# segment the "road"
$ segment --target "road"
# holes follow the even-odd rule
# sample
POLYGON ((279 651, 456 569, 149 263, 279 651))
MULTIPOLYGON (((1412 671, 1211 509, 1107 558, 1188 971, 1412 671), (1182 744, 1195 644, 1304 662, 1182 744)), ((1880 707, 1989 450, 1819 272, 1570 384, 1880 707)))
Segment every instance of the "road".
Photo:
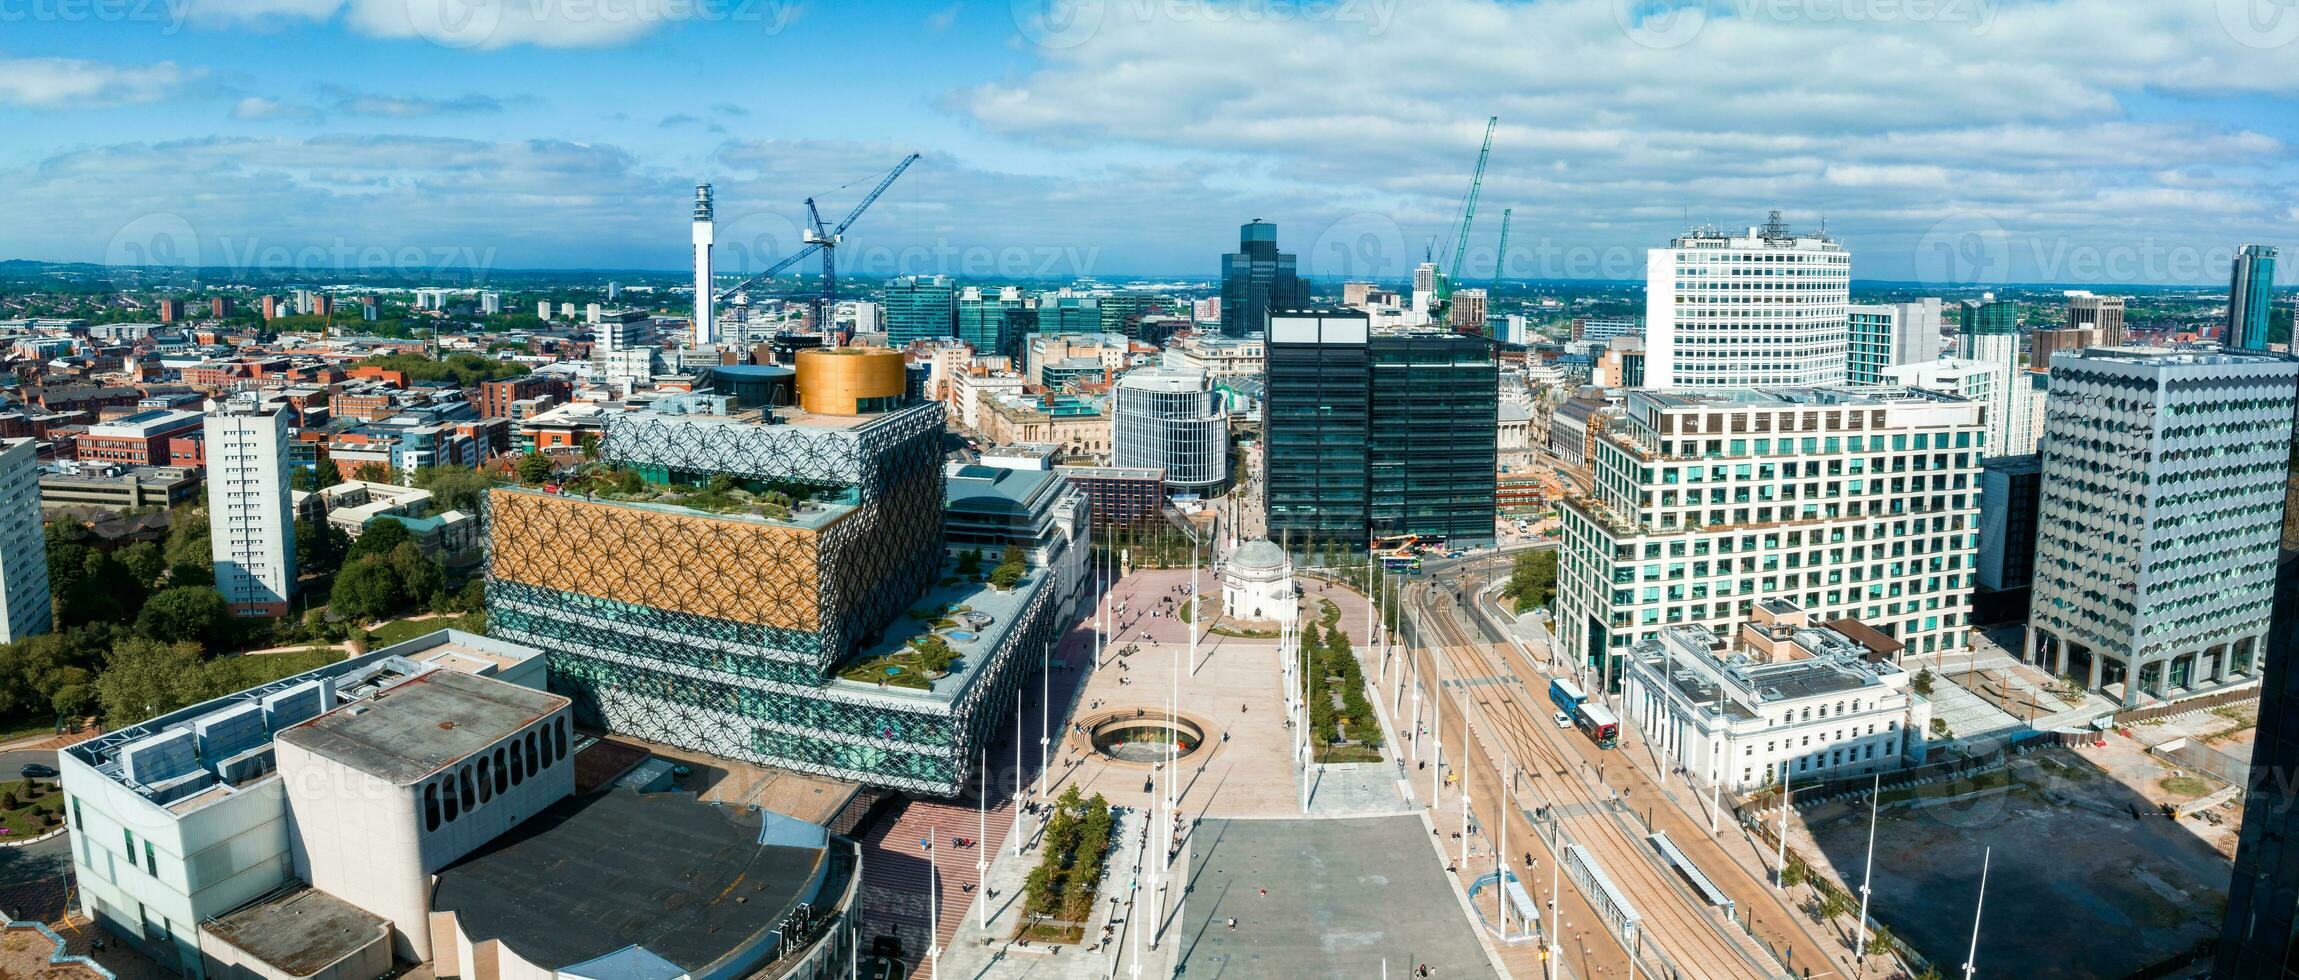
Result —
MULTIPOLYGON (((1420 676, 1440 678, 1447 694, 1446 745, 1461 746, 1458 721, 1465 711, 1475 736, 1472 771, 1511 765, 1516 771, 1511 839, 1532 829, 1521 808, 1553 805, 1567 838, 1588 849, 1645 920, 1644 935, 1667 965, 1687 977, 1771 977, 1787 972, 1765 947, 1783 950, 1791 966, 1812 966, 1814 977, 1834 972, 1824 952, 1833 947, 1808 933, 1801 916, 1779 901, 1761 869, 1753 871, 1724 851, 1705 816, 1696 818, 1670 799, 1696 793, 1679 778, 1661 788, 1630 751, 1602 751, 1577 730, 1560 730, 1551 723, 1546 680, 1516 643, 1507 642, 1483 618, 1459 606, 1506 572, 1507 555, 1489 555, 1433 568, 1431 577, 1410 587, 1409 599, 1426 631, 1425 649, 1414 651, 1420 676), (1731 898, 1755 932, 1755 939, 1697 898, 1672 869, 1659 864, 1645 839, 1648 825, 1663 832, 1731 898)), ((1495 792, 1472 777, 1471 796, 1495 792)), ((1735 834, 1727 819, 1722 830, 1735 834)))

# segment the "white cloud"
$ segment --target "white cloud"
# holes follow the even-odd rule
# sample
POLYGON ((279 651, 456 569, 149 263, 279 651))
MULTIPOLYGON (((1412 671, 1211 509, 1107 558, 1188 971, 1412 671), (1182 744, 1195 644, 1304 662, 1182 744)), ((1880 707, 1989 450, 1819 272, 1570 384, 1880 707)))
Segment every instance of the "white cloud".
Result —
POLYGON ((243 98, 235 104, 230 114, 232 119, 244 121, 312 120, 320 117, 320 111, 312 107, 287 103, 269 98, 251 96, 243 98))
POLYGON ((405 119, 450 115, 501 113, 505 107, 503 101, 490 96, 474 93, 448 98, 414 95, 380 94, 328 86, 324 91, 331 100, 333 108, 339 112, 355 115, 405 119))
POLYGON ((190 21, 213 26, 240 24, 267 27, 297 21, 326 21, 338 19, 357 32, 376 38, 416 40, 454 49, 490 49, 526 45, 549 48, 575 48, 620 45, 645 36, 666 24, 700 18, 778 33, 789 25, 798 8, 785 0, 687 0, 667 3, 660 0, 177 0, 187 5, 190 21))
POLYGON ((2238 92, 2288 107, 2299 97, 2298 41, 2275 46, 2220 21, 2213 3, 2106 0, 2066 3, 1989 0, 1912 4, 1879 0, 1677 0, 1686 17, 1639 20, 1621 13, 1663 6, 1646 0, 1564 0, 1508 4, 1471 0, 1294 5, 1256 1, 1141 3, 1070 4, 1068 21, 1021 20, 1017 45, 1037 58, 1035 70, 949 92, 943 105, 1000 135, 1048 150, 1218 158, 1225 183, 1345 202, 1399 229, 1389 241, 1448 239, 1487 114, 1501 117, 1472 242, 1490 247, 1501 207, 1516 207, 1513 237, 1632 250, 1658 243, 1690 217, 1731 226, 1759 220, 1765 207, 1784 207, 1802 224, 1825 218, 1853 244, 1859 275, 1897 277, 1910 271, 1906 247, 1942 218, 1967 210, 1987 215, 2015 234, 2096 235, 2104 244, 2145 235, 2213 243, 2228 236, 2269 235, 2294 198, 2291 148, 2273 135, 2132 108, 2139 92, 2211 99, 2238 92), (2210 167, 2210 187, 2170 173, 2210 167))
POLYGON ((172 61, 134 67, 80 59, 47 57, 10 59, 0 56, 0 106, 12 105, 36 109, 87 109, 155 102, 185 94, 205 78, 204 70, 183 68, 172 61))

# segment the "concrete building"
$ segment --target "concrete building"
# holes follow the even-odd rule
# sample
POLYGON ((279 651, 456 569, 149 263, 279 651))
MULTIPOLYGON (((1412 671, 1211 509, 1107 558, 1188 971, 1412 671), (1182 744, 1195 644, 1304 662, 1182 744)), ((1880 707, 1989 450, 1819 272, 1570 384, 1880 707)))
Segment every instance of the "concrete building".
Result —
POLYGON ((1735 643, 1727 647, 1710 628, 1699 625, 1669 626, 1633 647, 1623 661, 1621 702, 1625 721, 1639 729, 1664 762, 1741 794, 1779 784, 1783 776, 1799 784, 1890 771, 1922 762, 1930 704, 1911 690, 1909 673, 1836 626, 1858 631, 1856 621, 1821 626, 1792 603, 1769 599, 1756 602, 1735 643))
POLYGON ((168 508, 196 498, 201 484, 201 471, 194 467, 85 468, 77 473, 40 472, 39 477, 40 504, 43 508, 96 507, 112 510, 152 507, 168 508))
POLYGON ((209 519, 216 586, 240 616, 280 616, 288 613, 296 582, 294 514, 290 486, 291 422, 286 412, 259 407, 252 399, 237 398, 221 403, 211 402, 203 432, 208 460, 209 519))
POLYGON ((1089 507, 1087 497, 1049 465, 1042 468, 952 462, 945 465, 945 522, 947 546, 954 551, 977 550, 986 568, 996 564, 1007 545, 1022 547, 1031 566, 1054 571, 1057 597, 1064 605, 1079 597, 1086 575, 1087 549, 1080 543, 1088 531, 1089 507))
POLYGON ((1448 319, 1450 324, 1457 332, 1480 334, 1487 333, 1485 326, 1488 313, 1488 292, 1482 288, 1457 288, 1451 293, 1448 319))
MULTIPOLYGON (((2119 347, 2125 344, 2127 337, 2124 323, 2127 301, 2125 297, 2097 295, 2085 290, 2071 290, 2064 293, 2066 300, 2066 329, 2091 330, 2091 340, 2085 346, 2119 347)), ((2031 357, 2031 368, 2048 369, 2048 360, 2039 354, 2031 357)))
POLYGON ((2272 607, 2277 548, 2282 532, 2299 364, 2280 356, 2096 348, 2078 356, 2055 355, 2043 448, 2038 546, 2025 656, 2056 674, 2075 676, 2133 706, 2149 698, 2169 700, 2256 680, 2272 607))
MULTIPOLYGON (((71 746, 58 754, 62 785, 68 797, 79 911, 162 966, 189 977, 240 975, 213 971, 202 957, 214 955, 218 939, 201 926, 302 880, 301 834, 310 828, 291 819, 290 782, 280 773, 275 737, 325 712, 353 705, 436 669, 490 675, 509 685, 543 686, 543 663, 532 649, 455 631, 443 631, 166 714, 71 746)), ((395 834, 367 844, 384 844, 403 838, 395 834)), ((390 941, 380 943, 388 965, 390 941)))
POLYGON ((26 438, 0 439, 0 643, 11 643, 49 631, 52 626, 51 591, 41 513, 41 490, 37 459, 38 440, 26 438))
POLYGON ((1670 625, 1699 625, 1731 635, 1764 598, 1791 602, 1823 620, 1856 619, 1918 654, 1964 650, 1979 499, 1981 405, 1918 389, 1836 387, 1705 392, 1630 391, 1621 412, 1592 441, 1593 495, 1564 501, 1556 615, 1559 649, 1601 667, 1670 625))
POLYGON ((1260 377, 1264 369, 1265 348, 1262 340, 1211 336, 1193 336, 1176 340, 1162 353, 1162 365, 1168 368, 1201 371, 1217 379, 1260 377))
POLYGON ((1942 319, 1940 298, 1927 298, 1908 303, 1851 305, 1847 307, 1847 361, 1845 382, 1853 385, 1890 384, 1886 371, 1897 366, 1923 363, 1937 359, 1940 354, 1942 319))
POLYGON ((1834 385, 1846 380, 1850 254, 1825 234, 1791 234, 1776 210, 1767 224, 1734 236, 1712 228, 1695 230, 1673 241, 1670 247, 1649 250, 1646 287, 1647 384, 1657 389, 1731 388, 1834 385))
POLYGON ((199 411, 159 409, 136 412, 113 421, 91 426, 75 440, 74 456, 81 461, 103 465, 141 466, 180 465, 170 452, 170 441, 197 434, 203 425, 203 413, 199 411))
POLYGON ((1220 493, 1229 480, 1228 412, 1206 373, 1146 367, 1121 376, 1112 389, 1113 466, 1163 468, 1169 493, 1211 496, 1220 493))
POLYGON ((1054 469, 1088 499, 1090 520, 1096 530, 1130 527, 1155 519, 1160 513, 1165 500, 1163 471, 1149 468, 1074 465, 1059 465, 1054 469))

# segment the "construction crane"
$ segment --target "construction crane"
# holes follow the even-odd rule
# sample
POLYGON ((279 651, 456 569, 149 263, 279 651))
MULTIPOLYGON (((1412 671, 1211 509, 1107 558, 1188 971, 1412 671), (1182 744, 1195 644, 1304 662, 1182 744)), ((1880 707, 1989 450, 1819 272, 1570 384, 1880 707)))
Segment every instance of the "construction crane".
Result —
POLYGON ((1491 148, 1498 117, 1490 116, 1488 121, 1471 185, 1463 203, 1459 226, 1454 238, 1455 248, 1449 268, 1438 271, 1437 300, 1430 311, 1433 319, 1439 322, 1448 322, 1449 302, 1452 282, 1458 279, 1461 273, 1476 203, 1491 148))
POLYGON ((1513 208, 1505 208, 1497 248, 1494 274, 1492 282, 1496 294, 1502 277, 1505 264, 1507 244, 1513 208))
POLYGON ((815 302, 815 317, 818 328, 828 332, 835 312, 836 296, 836 266, 835 251, 845 232, 878 197, 911 165, 922 157, 914 152, 888 170, 870 192, 834 227, 827 227, 813 197, 804 200, 810 226, 802 231, 804 245, 802 249, 765 270, 718 294, 717 299, 722 301, 757 283, 770 279, 799 262, 819 252, 822 256, 821 291, 815 302))

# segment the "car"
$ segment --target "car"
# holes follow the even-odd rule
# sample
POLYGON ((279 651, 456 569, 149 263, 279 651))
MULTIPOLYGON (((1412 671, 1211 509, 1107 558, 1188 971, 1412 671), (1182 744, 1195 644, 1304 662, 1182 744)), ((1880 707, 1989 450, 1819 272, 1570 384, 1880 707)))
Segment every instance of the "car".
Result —
POLYGON ((1573 727, 1573 719, 1566 713, 1560 710, 1552 712, 1552 720, 1558 728, 1569 728, 1573 727))
POLYGON ((56 769, 46 765, 34 763, 22 766, 19 771, 20 777, 24 779, 50 779, 60 777, 60 772, 56 769))

